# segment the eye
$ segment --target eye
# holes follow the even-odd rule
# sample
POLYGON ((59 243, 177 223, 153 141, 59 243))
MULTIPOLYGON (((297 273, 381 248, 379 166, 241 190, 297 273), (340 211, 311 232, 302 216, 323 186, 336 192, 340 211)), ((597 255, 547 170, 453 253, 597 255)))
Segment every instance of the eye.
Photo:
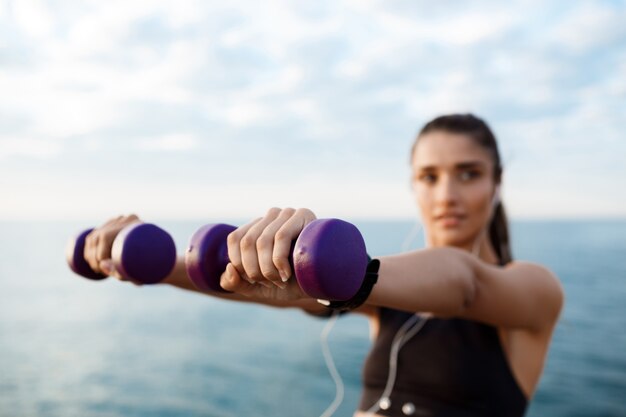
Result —
POLYGON ((429 184, 435 183, 437 179, 437 177, 435 174, 431 173, 422 173, 418 178, 418 180, 429 184))
POLYGON ((470 181, 481 176, 481 172, 477 170, 464 170, 459 174, 459 178, 460 180, 465 182, 470 181))

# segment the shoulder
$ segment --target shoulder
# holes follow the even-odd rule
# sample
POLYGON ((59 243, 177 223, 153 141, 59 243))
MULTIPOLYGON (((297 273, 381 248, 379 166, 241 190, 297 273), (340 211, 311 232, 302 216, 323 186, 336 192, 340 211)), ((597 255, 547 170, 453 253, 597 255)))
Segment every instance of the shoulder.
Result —
POLYGON ((526 277, 529 279, 544 283, 546 285, 554 286, 556 290, 561 288, 560 281, 559 279, 551 270, 544 266, 536 263, 525 261, 515 260, 501 267, 508 274, 514 275, 519 278, 526 277))
POLYGON ((559 315, 563 305, 565 296, 563 288, 559 279, 550 269, 542 265, 525 261, 514 261, 502 267, 505 275, 512 279, 517 281, 518 285, 527 286, 537 297, 536 301, 541 303, 543 308, 552 320, 555 322, 559 315))

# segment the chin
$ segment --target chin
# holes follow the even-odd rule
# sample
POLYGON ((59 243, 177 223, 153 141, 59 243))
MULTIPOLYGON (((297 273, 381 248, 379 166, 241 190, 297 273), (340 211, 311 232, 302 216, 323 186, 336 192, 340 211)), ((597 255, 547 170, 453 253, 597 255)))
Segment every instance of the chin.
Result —
POLYGON ((459 229, 446 228, 448 229, 439 229, 436 238, 434 241, 437 242, 437 246, 451 246, 460 247, 465 246, 469 239, 471 240, 467 232, 459 229))

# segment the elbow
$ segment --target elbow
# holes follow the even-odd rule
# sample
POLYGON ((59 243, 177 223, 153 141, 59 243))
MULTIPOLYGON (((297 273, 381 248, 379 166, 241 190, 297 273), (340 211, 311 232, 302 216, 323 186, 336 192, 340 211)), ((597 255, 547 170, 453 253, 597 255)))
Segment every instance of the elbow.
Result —
POLYGON ((477 283, 475 278, 470 274, 463 274, 459 276, 458 288, 459 287, 458 315, 462 315, 466 312, 472 308, 477 297, 477 283))
POLYGON ((441 248, 431 249, 431 254, 442 267, 438 278, 441 298, 431 306, 433 313, 445 317, 459 317, 464 315, 468 310, 472 308, 478 295, 477 264, 477 259, 462 249, 451 247, 445 247, 441 248))
POLYGON ((457 270, 454 276, 454 285, 457 290, 458 297, 456 301, 456 305, 458 309, 458 315, 461 315, 472 308, 477 297, 478 290, 477 267, 478 266, 475 258, 466 252, 458 250, 459 260, 457 266, 457 270))
POLYGON ((473 306, 478 294, 477 261, 473 256, 461 249, 449 247, 436 249, 441 257, 439 261, 446 264, 446 281, 445 297, 440 306, 441 310, 435 313, 448 317, 457 317, 461 316, 469 310, 473 306))

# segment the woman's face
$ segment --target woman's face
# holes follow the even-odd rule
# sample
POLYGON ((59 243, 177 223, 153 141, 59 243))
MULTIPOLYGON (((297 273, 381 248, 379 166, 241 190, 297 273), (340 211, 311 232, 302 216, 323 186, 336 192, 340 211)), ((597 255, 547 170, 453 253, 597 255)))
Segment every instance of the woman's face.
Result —
POLYGON ((489 151, 477 143, 467 135, 442 131, 432 131, 421 136, 412 156, 412 185, 431 246, 455 246, 471 250, 491 220, 495 190, 494 171, 494 163, 489 151))

